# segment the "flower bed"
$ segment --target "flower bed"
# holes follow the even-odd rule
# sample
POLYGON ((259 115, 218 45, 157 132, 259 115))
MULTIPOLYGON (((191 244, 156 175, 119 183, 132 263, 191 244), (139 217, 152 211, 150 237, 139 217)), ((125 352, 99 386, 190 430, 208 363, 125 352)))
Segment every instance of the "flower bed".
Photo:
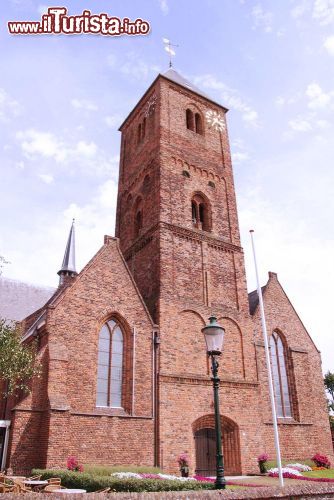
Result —
MULTIPOLYGON (((332 478, 326 478, 322 477, 320 478, 308 477, 304 476, 298 471, 284 467, 283 469, 282 467, 283 477, 285 478, 303 480, 317 482, 325 482, 334 483, 334 479, 332 478)), ((268 475, 271 477, 278 477, 278 469, 275 468, 270 470, 268 475)))
POLYGON ((63 486, 70 488, 84 489, 88 492, 92 492, 109 487, 111 491, 118 492, 172 491, 189 490, 197 490, 214 489, 214 484, 209 481, 199 481, 173 476, 158 474, 159 478, 146 478, 138 474, 141 477, 136 477, 137 473, 128 472, 116 473, 120 476, 113 475, 105 476, 96 476, 88 474, 84 472, 75 472, 67 470, 53 470, 33 469, 32 474, 39 475, 44 479, 48 479, 52 477, 59 477, 63 486))

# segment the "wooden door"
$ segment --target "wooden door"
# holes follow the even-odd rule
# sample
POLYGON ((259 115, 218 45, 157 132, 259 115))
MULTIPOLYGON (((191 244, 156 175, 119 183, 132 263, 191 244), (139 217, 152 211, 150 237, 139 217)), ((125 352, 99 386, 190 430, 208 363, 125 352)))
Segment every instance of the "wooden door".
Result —
POLYGON ((216 454, 215 433, 214 429, 210 428, 204 428, 199 430, 195 434, 196 460, 196 469, 195 471, 197 475, 206 476, 215 476, 216 472, 216 454))
MULTIPOLYGON (((215 432, 214 428, 202 428, 195 432, 196 468, 195 470, 196 474, 204 476, 216 476, 216 451, 215 432)), ((222 441, 225 475, 241 475, 240 450, 238 427, 231 421, 226 419, 222 419, 222 441)))

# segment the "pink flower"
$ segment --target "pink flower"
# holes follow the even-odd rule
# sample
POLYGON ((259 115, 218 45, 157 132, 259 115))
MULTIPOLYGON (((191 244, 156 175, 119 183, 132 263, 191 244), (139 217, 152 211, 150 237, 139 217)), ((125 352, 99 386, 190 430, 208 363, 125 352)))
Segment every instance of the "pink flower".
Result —
POLYGON ((266 453, 263 453, 259 455, 257 459, 258 462, 264 462, 268 461, 269 457, 270 456, 266 453))
POLYGON ((190 460, 189 459, 188 455, 185 453, 181 453, 178 458, 177 460, 180 467, 189 467, 190 460))
POLYGON ((77 458, 74 456, 69 456, 67 460, 67 469, 73 471, 82 472, 83 470, 83 466, 81 465, 79 465, 77 458))

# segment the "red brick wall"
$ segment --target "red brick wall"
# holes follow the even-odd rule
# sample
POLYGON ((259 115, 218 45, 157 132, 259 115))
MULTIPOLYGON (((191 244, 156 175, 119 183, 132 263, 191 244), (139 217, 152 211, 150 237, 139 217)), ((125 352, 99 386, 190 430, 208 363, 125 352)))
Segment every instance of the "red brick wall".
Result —
MULTIPOLYGON (((331 445, 328 417, 321 365, 320 354, 284 292, 274 273, 270 273, 270 278, 264 293, 264 303, 268 335, 275 330, 279 330, 286 340, 288 363, 288 370, 291 399, 294 404, 293 419, 279 419, 279 428, 282 456, 288 459, 301 459, 309 458, 317 452, 327 455, 333 462, 333 451, 331 445)), ((255 337, 258 344, 257 349, 258 373, 260 384, 262 412, 264 428, 263 437, 263 450, 274 456, 271 413, 268 389, 264 349, 262 341, 262 333, 260 325, 259 310, 257 310, 254 316, 255 337)))
POLYGON ((42 378, 35 383, 40 385, 33 388, 32 395, 22 401, 12 423, 11 465, 16 472, 35 466, 65 466, 68 454, 76 454, 81 463, 144 463, 153 464, 152 365, 152 323, 143 303, 138 294, 130 274, 125 265, 116 240, 109 238, 106 244, 79 275, 72 286, 66 289, 49 308, 47 318, 48 346, 43 348, 41 352, 48 353, 49 360, 42 378), (96 407, 96 390, 98 343, 99 331, 109 317, 119 318, 126 338, 124 353, 125 358, 123 375, 124 385, 123 410, 96 407), (134 338, 136 343, 134 356, 134 338))

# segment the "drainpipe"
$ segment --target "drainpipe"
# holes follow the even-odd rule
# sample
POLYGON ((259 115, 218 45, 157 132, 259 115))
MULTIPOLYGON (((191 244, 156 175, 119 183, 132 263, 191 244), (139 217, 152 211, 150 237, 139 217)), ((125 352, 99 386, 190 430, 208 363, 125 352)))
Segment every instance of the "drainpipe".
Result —
POLYGON ((153 401, 152 410, 154 422, 154 466, 160 466, 159 439, 159 386, 158 382, 159 362, 159 353, 160 341, 158 327, 157 325, 154 325, 153 336, 153 367, 152 374, 152 395, 153 401))

